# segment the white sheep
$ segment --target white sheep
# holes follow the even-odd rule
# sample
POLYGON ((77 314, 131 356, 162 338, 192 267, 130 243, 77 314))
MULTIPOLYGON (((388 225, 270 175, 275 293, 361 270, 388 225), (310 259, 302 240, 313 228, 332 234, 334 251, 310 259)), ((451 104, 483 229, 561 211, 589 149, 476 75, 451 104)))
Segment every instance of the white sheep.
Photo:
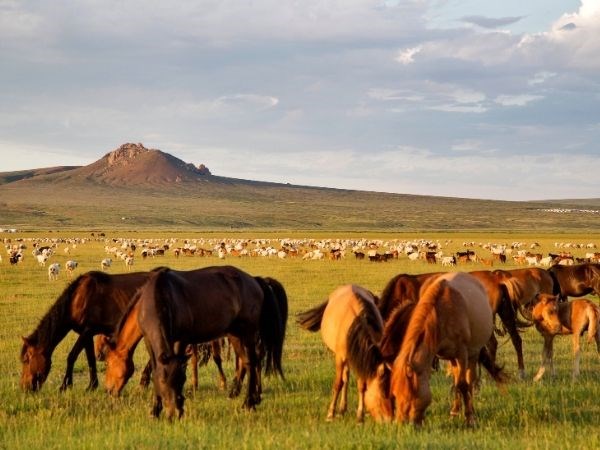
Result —
POLYGON ((77 261, 72 260, 68 260, 65 264, 65 267, 67 274, 68 277, 71 278, 74 270, 76 269, 78 265, 77 261))
POLYGON ((106 270, 111 267, 112 263, 112 259, 110 258, 106 258, 101 261, 101 270, 105 271, 106 270))
POLYGON ((58 278, 60 267, 59 263, 54 263, 50 265, 48 269, 48 273, 49 281, 56 281, 58 278))

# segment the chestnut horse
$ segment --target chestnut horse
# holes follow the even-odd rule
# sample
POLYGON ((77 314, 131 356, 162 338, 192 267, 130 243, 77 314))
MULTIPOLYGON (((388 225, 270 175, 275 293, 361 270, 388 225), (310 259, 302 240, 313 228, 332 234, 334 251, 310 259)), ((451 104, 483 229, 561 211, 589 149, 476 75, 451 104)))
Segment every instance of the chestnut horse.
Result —
POLYGON ((36 391, 41 388, 50 371, 52 354, 55 348, 71 330, 77 332, 79 336, 67 358, 67 367, 60 389, 64 390, 72 385, 74 363, 81 351, 85 349, 90 375, 89 389, 95 389, 98 384, 93 338, 97 334, 110 334, 113 330, 137 289, 148 280, 149 273, 138 273, 111 275, 102 272, 92 271, 80 276, 70 283, 40 321, 37 327, 28 337, 24 337, 21 353, 22 371, 20 383, 23 389, 36 391))
POLYGON ((402 328, 406 330, 402 340, 400 351, 393 363, 391 373, 378 371, 377 376, 369 380, 366 398, 367 407, 373 416, 391 420, 392 409, 380 410, 380 404, 374 400, 383 397, 392 397, 395 401, 395 419, 400 422, 411 422, 419 426, 423 423, 425 411, 431 402, 430 379, 433 359, 437 357, 451 361, 454 378, 455 396, 450 415, 458 415, 464 402, 466 423, 470 426, 474 425, 473 389, 477 379, 477 362, 483 364, 493 378, 498 382, 504 381, 504 371, 491 362, 485 346, 493 332, 493 314, 484 288, 476 278, 466 273, 449 273, 428 279, 421 289, 418 302, 407 314, 393 314, 399 319, 408 321, 403 327, 393 326, 388 322, 385 330, 402 328), (386 377, 392 377, 388 382, 382 381, 386 377), (384 391, 386 385, 390 391, 384 391))
POLYGON ((572 376, 574 380, 579 374, 580 350, 580 337, 587 330, 589 344, 595 339, 598 352, 600 352, 600 307, 585 299, 579 299, 568 302, 560 302, 560 297, 546 294, 541 294, 532 312, 536 327, 544 338, 544 342, 542 364, 534 378, 534 381, 539 381, 545 373, 546 368, 549 364, 553 377, 555 373, 553 362, 553 340, 556 335, 563 335, 572 334, 573 340, 574 362, 572 376))
POLYGON ((335 354, 335 376, 333 386, 333 395, 328 409, 327 421, 335 419, 337 402, 341 391, 341 397, 338 412, 343 415, 347 408, 347 391, 349 379, 349 368, 353 369, 357 376, 358 394, 357 420, 361 423, 364 419, 364 395, 366 388, 366 380, 373 377, 381 358, 378 343, 382 335, 383 322, 376 304, 374 295, 364 288, 356 285, 345 285, 337 288, 329 295, 328 300, 316 307, 299 314, 297 320, 300 326, 314 333, 320 329, 324 344, 335 354))
POLYGON ((377 305, 385 322, 391 314, 395 307, 405 302, 416 302, 419 297, 419 292, 423 283, 433 276, 438 276, 443 272, 436 272, 434 273, 427 273, 415 275, 409 274, 399 274, 395 276, 387 283, 382 292, 380 297, 377 301, 377 305))
POLYGON ((248 392, 243 405, 252 410, 260 401, 257 378, 259 359, 257 345, 259 341, 265 350, 266 374, 276 373, 283 377, 281 362, 286 318, 282 314, 274 292, 263 278, 252 276, 232 266, 222 266, 188 271, 176 271, 165 269, 153 273, 140 292, 138 319, 152 364, 155 397, 152 413, 157 418, 164 406, 167 418, 182 417, 184 403, 183 388, 187 358, 185 351, 188 344, 208 341, 227 335, 249 374, 248 392))
POLYGON ((547 270, 554 278, 556 284, 554 294, 559 294, 562 300, 566 300, 568 296, 579 297, 589 294, 594 294, 600 297, 600 264, 587 263, 570 266, 555 265, 547 270))

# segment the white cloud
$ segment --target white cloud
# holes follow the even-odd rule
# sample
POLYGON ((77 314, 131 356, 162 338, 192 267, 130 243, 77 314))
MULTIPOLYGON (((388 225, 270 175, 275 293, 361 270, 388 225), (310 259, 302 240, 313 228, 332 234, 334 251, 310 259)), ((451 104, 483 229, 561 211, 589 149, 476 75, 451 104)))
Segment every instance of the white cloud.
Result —
POLYGON ((395 59, 400 63, 404 65, 408 65, 414 62, 414 58, 422 49, 421 45, 416 47, 410 48, 399 51, 399 52, 395 59))
POLYGON ((503 106, 525 106, 531 102, 543 99, 545 97, 540 95, 523 94, 521 95, 500 95, 496 97, 494 101, 499 104, 503 106))

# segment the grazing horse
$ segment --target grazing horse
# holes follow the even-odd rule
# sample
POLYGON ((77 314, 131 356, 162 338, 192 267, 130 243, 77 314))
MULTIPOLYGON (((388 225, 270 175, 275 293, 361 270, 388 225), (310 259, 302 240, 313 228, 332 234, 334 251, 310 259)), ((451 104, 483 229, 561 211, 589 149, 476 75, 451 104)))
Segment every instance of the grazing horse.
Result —
POLYGON ((543 357, 541 366, 534 378, 534 381, 539 381, 545 373, 546 368, 549 364, 553 377, 555 373, 553 362, 553 340, 556 335, 563 335, 572 334, 573 338, 574 364, 572 374, 574 380, 579 374, 580 350, 580 336, 587 330, 589 344, 595 339, 598 352, 600 352, 600 307, 585 299, 579 299, 568 302, 560 302, 560 297, 546 294, 541 294, 532 312, 536 327, 544 338, 543 357))
POLYGON ((364 288, 356 285, 345 285, 337 288, 329 295, 328 300, 316 307, 299 314, 297 320, 300 326, 310 331, 315 332, 320 329, 324 344, 335 354, 335 365, 336 371, 333 386, 333 395, 328 409, 327 420, 332 421, 336 414, 336 408, 340 392, 341 396, 339 407, 339 413, 344 414, 347 408, 347 393, 350 366, 357 374, 358 394, 357 420, 361 423, 364 419, 364 395, 366 388, 366 380, 373 377, 382 358, 379 351, 378 343, 382 335, 383 322, 376 304, 376 300, 373 294, 364 288))
POLYGON ((85 349, 90 372, 90 381, 87 389, 95 389, 98 384, 93 338, 97 334, 110 334, 113 330, 137 289, 148 279, 149 273, 136 273, 117 275, 108 275, 102 272, 91 271, 82 275, 70 283, 41 320, 35 330, 28 336, 23 338, 23 344, 20 357, 23 365, 20 383, 23 389, 36 391, 41 388, 50 371, 52 354, 55 348, 71 330, 75 331, 79 336, 68 356, 66 372, 60 389, 64 390, 72 385, 73 366, 81 350, 85 349))
POLYGON ((571 266, 555 265, 547 270, 555 278, 555 289, 554 294, 559 294, 562 300, 566 300, 568 296, 579 297, 589 294, 594 294, 600 297, 600 264, 590 263, 586 263, 571 266))
POLYGON ((400 422, 410 422, 420 426, 424 419, 425 410, 431 402, 431 393, 429 383, 433 360, 436 356, 451 362, 454 379, 455 396, 450 415, 458 415, 464 402, 466 424, 471 426, 475 423, 473 403, 473 389, 477 379, 477 362, 481 363, 497 382, 504 382, 504 373, 490 359, 485 346, 493 332, 493 314, 484 288, 476 278, 466 273, 447 273, 431 279, 422 286, 417 304, 407 308, 410 314, 393 314, 393 317, 409 323, 391 325, 388 320, 385 331, 405 329, 399 353, 395 359, 391 370, 378 371, 376 376, 369 381, 366 398, 367 407, 373 416, 391 419, 392 409, 378 410, 380 403, 373 401, 383 396, 395 399, 395 419, 400 422))
POLYGON ((522 268, 524 269, 500 270, 496 270, 493 272, 501 283, 506 287, 508 296, 510 300, 517 309, 527 317, 527 312, 524 308, 530 308, 535 303, 537 295, 541 293, 553 294, 555 287, 554 279, 546 269, 538 268, 522 268))
POLYGON ((224 266, 188 271, 176 271, 165 269, 153 273, 140 292, 138 319, 151 360, 155 395, 152 413, 157 418, 164 406, 167 418, 179 417, 183 415, 186 356, 185 351, 188 344, 208 341, 227 335, 249 375, 248 389, 244 404, 245 408, 252 409, 260 402, 257 372, 259 361, 257 347, 258 341, 265 348, 266 374, 277 373, 283 377, 281 362, 286 318, 282 316, 275 294, 264 279, 252 276, 232 266, 224 266))
MULTIPOLYGON (((134 372, 133 354, 143 336, 137 321, 140 304, 138 296, 131 301, 111 337, 103 339, 97 347, 97 356, 100 352, 106 362, 105 386, 110 395, 118 396, 134 372)), ((222 368, 222 363, 219 340, 214 340, 210 342, 212 356, 219 371, 220 385, 224 388, 226 384, 226 378, 222 368)), ((196 390, 198 381, 197 372, 197 348, 194 344, 188 350, 192 360, 192 386, 196 390)), ((145 387, 149 384, 152 371, 150 360, 144 368, 140 384, 145 387)))

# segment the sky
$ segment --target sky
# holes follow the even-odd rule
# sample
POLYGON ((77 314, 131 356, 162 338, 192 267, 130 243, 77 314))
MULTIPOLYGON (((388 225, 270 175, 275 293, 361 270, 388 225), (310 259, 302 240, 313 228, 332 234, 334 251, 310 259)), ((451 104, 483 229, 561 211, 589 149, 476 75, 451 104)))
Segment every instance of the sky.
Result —
POLYGON ((214 0, 166 2, 155 0, 108 0, 52 1, 0 0, 0 172, 63 165, 88 165, 125 142, 139 142, 195 164, 205 164, 215 175, 295 184, 413 194, 509 200, 600 198, 600 0, 233 0, 214 0))

